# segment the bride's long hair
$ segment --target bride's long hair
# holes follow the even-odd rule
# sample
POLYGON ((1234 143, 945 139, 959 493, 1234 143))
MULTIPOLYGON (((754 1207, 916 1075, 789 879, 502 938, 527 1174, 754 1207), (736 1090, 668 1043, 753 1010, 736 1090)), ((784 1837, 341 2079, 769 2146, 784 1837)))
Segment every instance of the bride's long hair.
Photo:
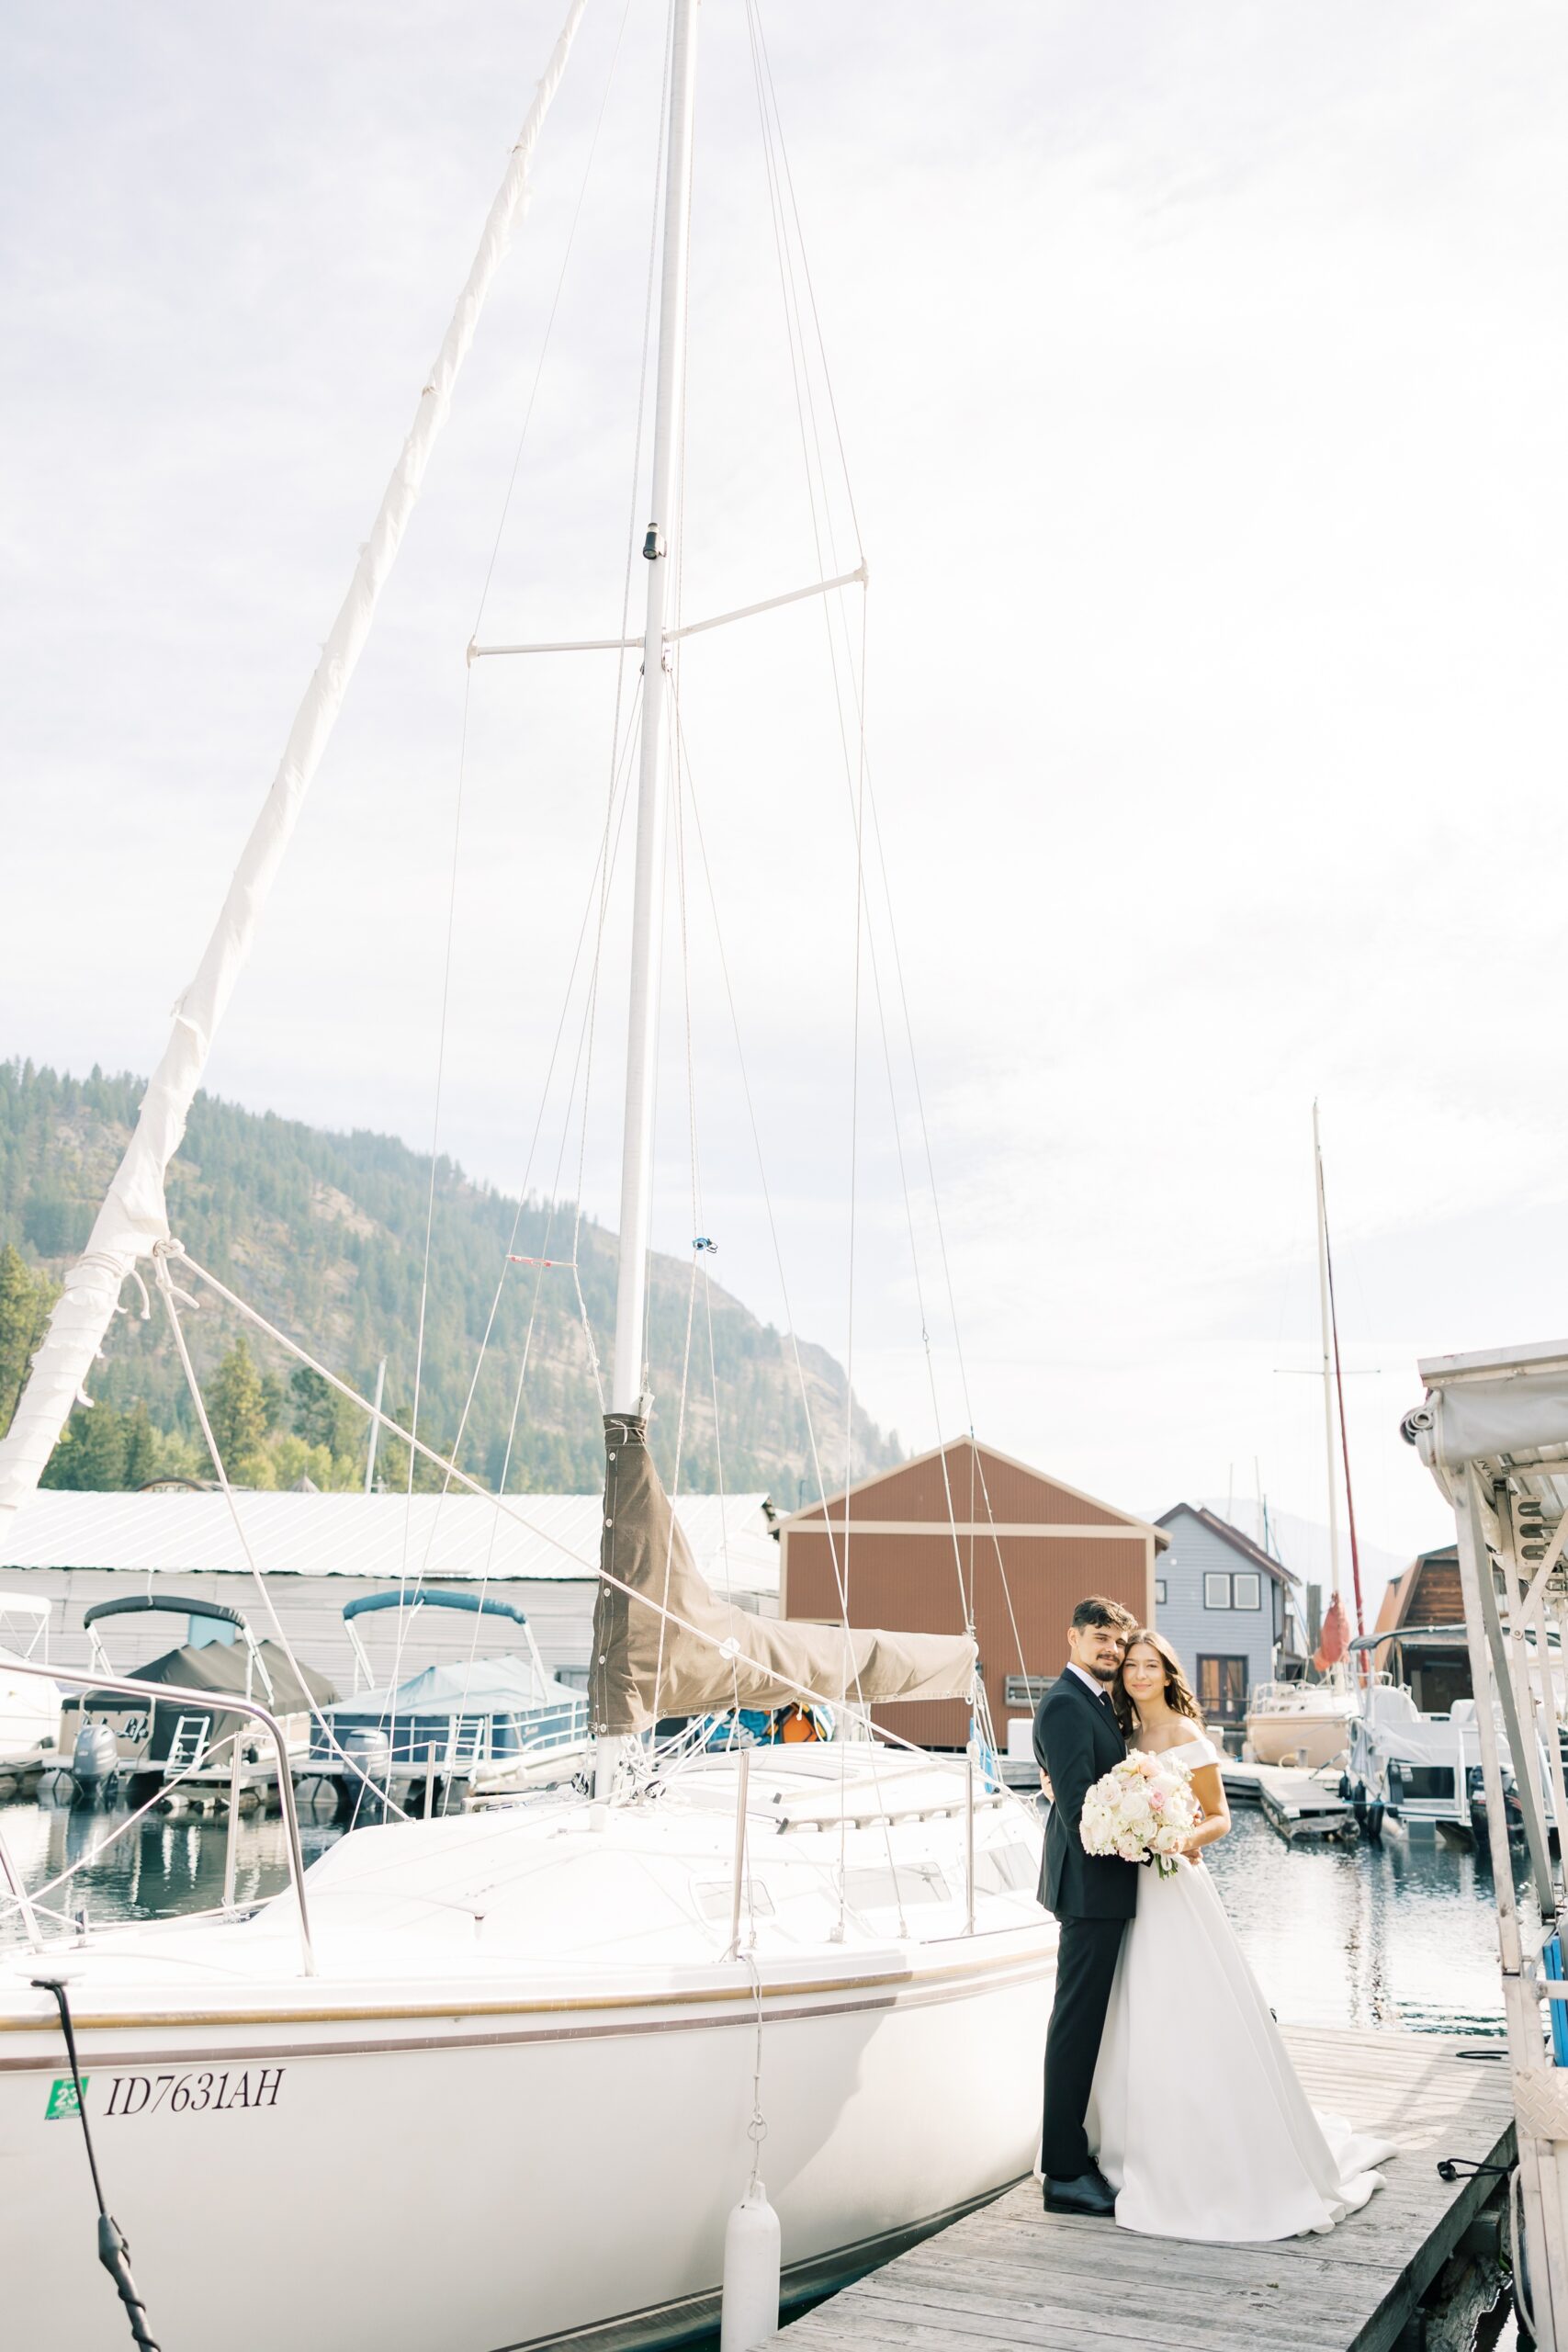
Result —
POLYGON ((1134 1647, 1142 1644, 1152 1647, 1165 1668, 1164 1697, 1167 1706, 1176 1713, 1189 1717, 1202 1727, 1204 1720, 1201 1707, 1189 1682, 1179 1656, 1168 1640, 1152 1627, 1138 1627, 1128 1638, 1122 1668, 1118 1670, 1111 1694, 1114 1712, 1124 1733, 1137 1726, 1140 1719, 1123 1680, 1125 1660, 1134 1647))

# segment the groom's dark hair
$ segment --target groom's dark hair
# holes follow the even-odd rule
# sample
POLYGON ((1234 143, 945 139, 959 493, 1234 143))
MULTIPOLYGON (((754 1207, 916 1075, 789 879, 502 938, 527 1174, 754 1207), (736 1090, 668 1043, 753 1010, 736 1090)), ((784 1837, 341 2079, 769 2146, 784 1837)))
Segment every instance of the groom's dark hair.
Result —
POLYGON ((1085 1627, 1111 1628, 1130 1634, 1135 1629, 1138 1622, 1134 1615, 1121 1604, 1105 1597, 1095 1595, 1079 1600, 1073 1611, 1069 1625, 1075 1630, 1085 1627))

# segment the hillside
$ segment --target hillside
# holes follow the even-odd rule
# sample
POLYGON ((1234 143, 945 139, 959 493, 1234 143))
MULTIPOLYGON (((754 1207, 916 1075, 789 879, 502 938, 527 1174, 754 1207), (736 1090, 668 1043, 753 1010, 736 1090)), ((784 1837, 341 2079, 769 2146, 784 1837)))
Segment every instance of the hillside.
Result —
MULTIPOLYGON (((431 1162, 395 1139, 365 1132, 333 1134, 199 1095, 168 1185, 171 1225, 194 1257, 367 1396, 380 1358, 388 1358, 387 1409, 405 1421, 412 1404, 431 1162)), ((602 1477, 600 1408, 570 1272, 510 1266, 468 1420, 461 1465, 492 1487, 500 1479, 531 1315, 527 1373, 506 1482, 511 1490, 593 1491, 602 1477)), ((0 1064, 0 1251, 11 1244, 40 1285, 80 1250, 133 1123, 145 1081, 126 1076, 79 1080, 17 1062, 0 1064)), ((681 1485, 703 1492, 728 1489, 765 1489, 785 1509, 815 1494, 806 1419, 788 1340, 714 1284, 712 1367, 700 1313, 694 1349, 681 1485)), ((455 1437, 505 1255, 570 1256, 572 1206, 505 1198, 443 1159, 437 1163, 419 1435, 444 1449, 455 1437)), ((96 1399, 127 1419, 133 1469, 142 1430, 141 1468, 209 1471, 166 1325, 128 1312, 117 1318, 91 1387, 96 1399)), ((691 1271, 682 1262, 655 1258, 649 1306, 655 1449, 667 1479, 671 1471, 691 1271)), ((365 1416, 333 1417, 288 1384, 291 1360, 254 1340, 268 1427, 326 1442, 342 1484, 363 1459, 365 1416)), ((824 1473, 831 1486, 843 1476, 845 1374, 823 1349, 800 1343, 824 1473)), ((614 1318, 616 1237, 584 1218, 578 1247, 581 1286, 596 1344, 607 1360, 614 1318)), ((240 1335, 240 1322, 209 1299, 187 1325, 204 1386, 240 1335)), ((137 1483, 120 1464, 99 1478, 85 1471, 87 1414, 51 1464, 51 1483, 137 1483)), ((853 1475, 862 1476, 898 1458, 898 1447, 855 1408, 853 1475)), ((113 1432, 107 1414, 93 1439, 103 1448, 113 1432)))

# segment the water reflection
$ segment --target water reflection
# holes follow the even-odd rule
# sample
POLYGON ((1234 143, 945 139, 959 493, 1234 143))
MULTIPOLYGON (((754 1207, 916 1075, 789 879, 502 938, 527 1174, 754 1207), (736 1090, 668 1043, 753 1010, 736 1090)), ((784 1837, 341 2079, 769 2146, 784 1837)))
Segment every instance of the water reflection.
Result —
POLYGON ((1211 1868, 1251 1963, 1281 2021, 1500 2036, 1504 2029, 1491 1873, 1472 1854, 1450 1849, 1427 1834, 1388 1838, 1378 1847, 1309 1841, 1288 1847, 1257 1813, 1237 1811, 1232 1835, 1210 1852, 1211 1868))
MULTIPOLYGON (((74 1919, 85 1913, 92 1923, 159 1917, 204 1910, 222 1904, 224 1887, 226 1832, 222 1825, 193 1815, 150 1814, 122 1831, 128 1813, 34 1804, 14 1804, 0 1811, 0 1830, 29 1894, 40 1894, 47 1908, 74 1919), (67 1884, 54 1888, 52 1883, 74 1866, 67 1884)), ((287 1886, 289 1874, 283 1821, 249 1815, 237 1824, 235 1891, 242 1905, 263 1900, 287 1886)), ((308 1815, 301 1818, 301 1842, 309 1863, 342 1833, 329 1821, 314 1822, 308 1815)), ((0 1924, 0 1940, 20 1932, 14 1916, 0 1924)), ((46 1917, 43 1925, 52 1931, 62 1920, 46 1917)))
MULTIPOLYGON (((1247 1955, 1281 2021, 1501 2035, 1501 2000, 1490 1873, 1472 1856, 1438 1844, 1430 1836, 1388 1839, 1381 1846, 1285 1845, 1256 1812, 1240 1810, 1231 1837, 1211 1851, 1211 1867, 1247 1955)), ((85 1909, 94 1921, 153 1917, 214 1906, 222 1899, 225 1833, 222 1825, 193 1816, 149 1815, 110 1846, 103 1841, 124 1816, 33 1805, 5 1807, 0 1826, 29 1890, 37 1890, 74 1861, 82 1864, 69 1888, 46 1898, 72 1917, 85 1909)), ((282 1822, 250 1816, 238 1824, 236 1887, 241 1902, 262 1900, 288 1884, 287 1856, 282 1822)), ((308 1861, 343 1834, 331 1820, 304 1815, 300 1827, 308 1861)))

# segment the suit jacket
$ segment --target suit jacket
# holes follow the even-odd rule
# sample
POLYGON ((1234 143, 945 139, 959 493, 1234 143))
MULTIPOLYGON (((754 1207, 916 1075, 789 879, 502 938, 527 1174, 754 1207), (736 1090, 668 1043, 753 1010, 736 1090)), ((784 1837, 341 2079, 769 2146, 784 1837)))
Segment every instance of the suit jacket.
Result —
POLYGON ((1058 1917, 1131 1918, 1136 1910, 1139 1867, 1114 1857, 1091 1857, 1083 1850, 1079 1827, 1082 1806, 1089 1787, 1127 1755, 1126 1743, 1109 1707, 1097 1701, 1075 1673, 1065 1671, 1040 1702, 1034 1720, 1033 1745, 1037 1761, 1052 1781, 1053 1799, 1047 1823, 1039 1900, 1058 1917))

